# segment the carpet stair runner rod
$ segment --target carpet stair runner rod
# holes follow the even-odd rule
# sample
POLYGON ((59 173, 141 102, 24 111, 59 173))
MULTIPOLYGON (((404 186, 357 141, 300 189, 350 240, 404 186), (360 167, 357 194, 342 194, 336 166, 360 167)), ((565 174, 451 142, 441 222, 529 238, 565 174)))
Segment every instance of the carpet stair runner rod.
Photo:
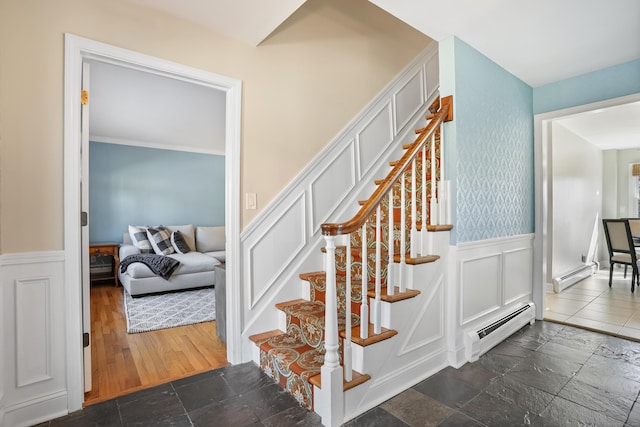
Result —
POLYGON ((452 226, 437 222, 447 219, 447 212, 438 205, 439 193, 443 195, 445 187, 437 184, 441 178, 441 124, 449 114, 450 104, 440 103, 438 98, 430 108, 429 124, 419 131, 415 142, 404 147, 405 153, 383 181, 375 181, 378 186, 353 219, 341 224, 322 224, 326 244, 324 249, 326 271, 304 273, 299 276, 310 285, 310 298, 277 303, 276 307, 286 318, 286 331, 274 330, 249 337, 259 348, 261 369, 290 393, 307 409, 314 411, 314 388, 320 389, 323 406, 318 410, 325 425, 340 425, 344 412, 343 392, 370 379, 370 375, 352 370, 352 344, 367 346, 396 335, 397 331, 383 327, 380 307, 383 301, 391 303, 412 298, 421 293, 406 284, 405 265, 435 262, 440 256, 427 253, 428 241, 423 236, 428 231, 450 230, 452 226), (336 236, 345 236, 343 245, 336 245, 336 236), (432 219, 437 210, 439 220, 432 219))

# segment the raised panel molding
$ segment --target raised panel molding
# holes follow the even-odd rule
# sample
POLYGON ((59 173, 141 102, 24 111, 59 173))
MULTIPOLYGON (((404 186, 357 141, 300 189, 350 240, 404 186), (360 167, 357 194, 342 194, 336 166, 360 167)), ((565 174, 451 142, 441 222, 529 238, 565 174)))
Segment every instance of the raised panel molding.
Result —
POLYGON ((490 313, 500 308, 502 300, 501 283, 501 253, 494 253, 463 260, 460 265, 461 289, 460 287, 461 301, 461 325, 464 325, 482 316, 490 313))
POLYGON ((390 144, 394 136, 392 106, 391 102, 388 102, 362 129, 358 134, 357 140, 360 166, 360 178, 362 178, 373 166, 383 153, 386 146, 390 144))
POLYGON ((427 96, 425 97, 429 98, 435 93, 438 88, 439 84, 439 59, 437 51, 426 63, 424 67, 425 69, 425 73, 427 96))
POLYGON ((463 326, 477 321, 481 323, 483 318, 519 300, 530 299, 533 285, 532 272, 533 235, 528 234, 516 236, 464 243, 459 244, 457 248, 458 265, 457 270, 459 284, 458 289, 459 325, 463 326))
POLYGON ((508 304, 532 294, 532 267, 533 257, 532 248, 528 247, 515 249, 504 251, 503 256, 504 260, 503 264, 504 296, 505 299, 504 304, 508 304))
POLYGON ((354 142, 352 139, 338 154, 332 161, 328 162, 327 167, 319 173, 315 180, 311 182, 309 190, 309 199, 311 203, 310 211, 312 216, 310 220, 312 227, 311 234, 315 234, 319 229, 322 223, 324 223, 335 208, 346 196, 355 184, 355 165, 354 142))
POLYGON ((399 129, 403 128, 411 118, 419 109, 425 101, 425 83, 424 72, 421 68, 394 96, 395 112, 395 128, 396 134, 399 129))
POLYGON ((246 255, 249 282, 250 286, 250 307, 253 308, 275 281, 290 262, 306 243, 305 222, 306 213, 305 206, 305 193, 296 198, 277 220, 273 222, 255 242, 252 246, 247 248, 246 255))
POLYGON ((49 278, 39 277, 40 278, 21 279, 15 281, 16 366, 16 384, 19 388, 24 386, 51 379, 51 347, 50 336, 51 313, 50 309, 51 303, 50 297, 51 285, 49 278))

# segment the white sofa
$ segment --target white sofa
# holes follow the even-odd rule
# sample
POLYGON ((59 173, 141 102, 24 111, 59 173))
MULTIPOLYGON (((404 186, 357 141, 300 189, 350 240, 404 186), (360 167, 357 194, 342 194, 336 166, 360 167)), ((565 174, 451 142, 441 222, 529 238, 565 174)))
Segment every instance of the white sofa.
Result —
MULTIPOLYGON (((226 259, 224 226, 216 227, 208 227, 187 225, 179 226, 165 226, 172 232, 179 230, 191 250, 188 254, 174 253, 166 256, 176 259, 180 263, 169 278, 165 279, 153 273, 145 264, 138 262, 131 263, 123 273, 119 268, 118 275, 121 283, 131 296, 160 292, 210 286, 215 285, 215 266, 225 263, 226 259)), ((119 256, 121 262, 129 255, 142 253, 140 249, 134 245, 129 233, 125 233, 119 251, 119 256)))

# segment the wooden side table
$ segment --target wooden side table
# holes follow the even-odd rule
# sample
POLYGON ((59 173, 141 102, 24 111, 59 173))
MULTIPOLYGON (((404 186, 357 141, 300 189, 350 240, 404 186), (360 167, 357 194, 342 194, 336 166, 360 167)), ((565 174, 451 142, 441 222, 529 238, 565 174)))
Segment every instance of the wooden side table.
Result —
POLYGON ((102 273, 94 274, 90 274, 90 281, 92 282, 99 280, 114 280, 115 286, 118 287, 118 279, 119 257, 118 253, 119 249, 119 243, 90 243, 89 248, 90 246, 89 253, 90 257, 95 256, 100 256, 109 255, 113 257, 114 261, 113 270, 107 274, 102 273))

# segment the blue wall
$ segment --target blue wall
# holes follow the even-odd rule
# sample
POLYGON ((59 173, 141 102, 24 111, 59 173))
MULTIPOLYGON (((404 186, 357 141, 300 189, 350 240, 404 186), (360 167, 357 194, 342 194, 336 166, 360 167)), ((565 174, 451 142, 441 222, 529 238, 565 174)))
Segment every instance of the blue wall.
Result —
POLYGON ((454 120, 445 125, 445 178, 452 181, 452 200, 453 222, 456 226, 452 235, 452 243, 474 241, 532 233, 534 229, 534 164, 533 95, 532 88, 459 39, 452 37, 440 42, 440 92, 442 96, 454 94, 454 120))
POLYGON ((145 148, 94 142, 90 142, 89 191, 90 227, 90 242, 121 242, 123 233, 127 231, 128 225, 172 225, 189 224, 210 226, 223 225, 225 218, 225 160, 224 156, 145 148))
POLYGON ((640 92, 640 59, 629 62, 538 87, 533 90, 534 114, 538 114, 615 98, 640 92))

